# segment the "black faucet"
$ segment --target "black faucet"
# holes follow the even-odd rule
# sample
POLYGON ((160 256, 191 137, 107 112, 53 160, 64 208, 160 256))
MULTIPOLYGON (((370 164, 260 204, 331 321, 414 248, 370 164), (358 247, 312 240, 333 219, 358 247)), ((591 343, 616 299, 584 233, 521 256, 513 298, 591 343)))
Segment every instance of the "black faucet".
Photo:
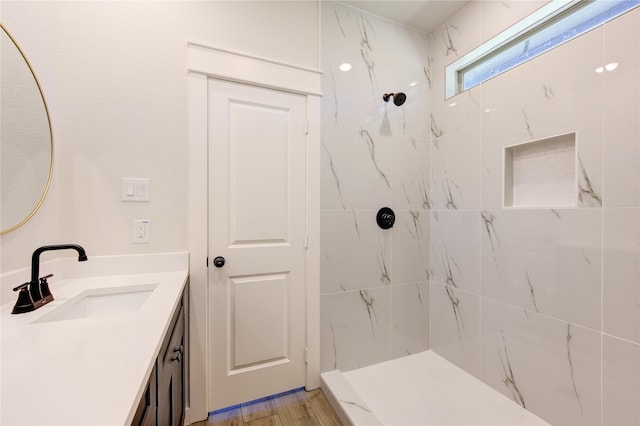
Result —
POLYGON ((17 314, 32 311, 54 300, 48 286, 47 279, 53 276, 52 274, 43 277, 39 277, 39 260, 40 254, 46 251, 72 249, 78 251, 78 261, 84 261, 88 260, 84 248, 79 245, 73 244, 63 244, 61 245, 53 245, 43 246, 35 250, 32 255, 31 276, 30 281, 19 286, 13 289, 15 291, 20 291, 17 302, 13 309, 12 313, 17 314))

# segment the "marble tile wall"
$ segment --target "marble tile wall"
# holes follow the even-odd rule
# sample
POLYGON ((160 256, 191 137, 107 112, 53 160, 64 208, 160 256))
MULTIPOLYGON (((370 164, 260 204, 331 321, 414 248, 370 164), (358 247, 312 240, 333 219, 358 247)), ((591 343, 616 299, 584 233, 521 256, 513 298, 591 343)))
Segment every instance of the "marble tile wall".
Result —
POLYGON ((323 371, 338 369, 345 371, 428 349, 429 335, 429 241, 430 212, 429 128, 431 77, 429 36, 336 2, 322 1, 322 65, 323 71, 321 208, 321 367, 323 371), (396 224, 391 230, 381 230, 376 223, 377 210, 386 206, 393 208, 396 214, 396 224), (383 94, 399 92, 407 94, 406 104, 399 106, 382 101, 383 94), (353 66, 349 72, 339 71, 339 65, 346 62, 353 66))
POLYGON ((477 87, 445 101, 444 96, 444 67, 546 2, 542 1, 473 1, 431 36, 432 84, 430 139, 431 204, 430 217, 430 348, 554 425, 640 425, 640 12, 639 8, 477 87), (504 147, 576 131, 577 166, 575 207, 503 208, 503 153, 504 147), (595 73, 596 68, 613 61, 620 64, 613 72, 595 73))

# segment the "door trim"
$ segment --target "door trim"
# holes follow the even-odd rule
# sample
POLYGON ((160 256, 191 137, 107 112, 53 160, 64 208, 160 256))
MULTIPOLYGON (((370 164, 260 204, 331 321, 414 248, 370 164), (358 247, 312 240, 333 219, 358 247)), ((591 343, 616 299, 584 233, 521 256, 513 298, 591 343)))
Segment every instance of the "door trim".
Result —
POLYGON ((243 83, 266 88, 276 89, 299 94, 321 96, 321 70, 304 67, 242 52, 225 49, 220 47, 208 46, 201 43, 188 42, 188 72, 202 73, 214 78, 243 83))
POLYGON ((188 55, 187 70, 189 121, 188 189, 188 238, 190 285, 190 302, 191 316, 189 324, 190 344, 190 385, 188 406, 185 416, 186 424, 207 419, 208 385, 207 355, 208 339, 207 321, 208 279, 207 269, 208 246, 208 152, 207 141, 208 127, 208 102, 207 79, 214 78, 305 95, 308 131, 306 137, 307 151, 306 166, 306 219, 308 239, 308 247, 306 253, 306 345, 308 356, 306 370, 306 389, 314 389, 320 387, 320 249, 319 245, 320 229, 320 117, 321 71, 197 43, 187 43, 188 55))

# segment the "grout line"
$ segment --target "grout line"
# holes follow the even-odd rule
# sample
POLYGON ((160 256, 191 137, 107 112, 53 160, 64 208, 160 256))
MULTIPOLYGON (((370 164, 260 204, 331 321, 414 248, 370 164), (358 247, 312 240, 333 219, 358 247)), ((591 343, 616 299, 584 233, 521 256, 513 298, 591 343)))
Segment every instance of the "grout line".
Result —
POLYGON ((336 291, 325 293, 321 293, 320 296, 329 296, 343 294, 347 294, 364 290, 367 291, 372 290, 397 288, 411 286, 415 285, 416 283, 420 284, 421 283, 429 283, 431 280, 423 280, 419 281, 412 281, 404 283, 393 284, 389 285, 382 285, 371 287, 361 287, 353 289, 344 290, 336 291))
POLYGON ((568 324, 574 325, 581 328, 591 331, 595 333, 602 333, 601 331, 593 328, 564 319, 558 318, 551 315, 530 310, 528 308, 491 297, 479 295, 475 293, 472 293, 463 289, 455 289, 458 291, 477 296, 481 298, 501 304, 514 309, 520 310, 524 310, 528 314, 568 324))
MULTIPOLYGON (((605 98, 605 80, 603 75, 601 78, 601 89, 602 101, 600 106, 601 144, 600 162, 602 183, 601 190, 601 207, 600 205, 601 218, 600 264, 601 268, 600 281, 600 396, 599 400, 600 412, 600 424, 604 426, 604 278, 605 264, 604 260, 605 246, 605 213, 604 209, 605 203, 605 184, 606 182, 604 162, 605 130, 605 98)), ((607 25, 602 25, 602 56, 603 64, 605 57, 606 33, 607 25)))
MULTIPOLYGON (((428 212, 429 218, 429 232, 428 243, 429 253, 428 272, 429 270, 428 293, 429 300, 428 309, 429 332, 428 345, 428 350, 432 350, 433 344, 433 293, 432 289, 433 279, 433 247, 432 242, 434 225, 433 186, 433 145, 430 132, 427 134, 428 160, 428 192, 427 196, 428 202, 430 208, 428 212)), ((434 105, 432 101, 433 95, 433 90, 431 87, 429 94, 430 102, 429 111, 433 117, 434 105)), ((432 62, 429 69, 432 77, 434 74, 434 64, 432 62)), ((432 46, 430 43, 429 48, 429 53, 431 53, 432 46)), ((427 126, 431 126, 430 120, 427 126)))
MULTIPOLYGON (((482 239, 483 235, 482 230, 482 217, 478 217, 478 222, 478 234, 479 251, 478 249, 479 257, 478 261, 479 263, 478 267, 479 273, 478 282, 479 304, 479 328, 478 332, 479 338, 479 352, 478 357, 479 361, 478 372, 478 378, 482 381, 486 383, 483 378, 484 376, 482 366, 483 337, 482 327, 483 325, 483 286, 482 261, 483 257, 482 246, 482 239)), ((477 215, 482 216, 482 210, 478 210, 477 215)), ((481 122, 481 135, 482 133, 482 120, 481 122)), ((482 104, 482 95, 480 101, 482 104)))

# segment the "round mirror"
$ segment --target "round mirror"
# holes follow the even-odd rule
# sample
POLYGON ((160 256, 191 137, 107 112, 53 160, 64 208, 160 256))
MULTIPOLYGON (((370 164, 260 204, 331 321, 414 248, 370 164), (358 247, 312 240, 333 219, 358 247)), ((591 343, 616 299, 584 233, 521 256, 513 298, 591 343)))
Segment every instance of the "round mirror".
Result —
POLYGON ((51 181, 53 161, 53 141, 50 120, 46 103, 38 81, 26 57, 6 28, 0 23, 0 122, 0 235, 13 231, 28 221, 36 212, 44 200, 51 181))

